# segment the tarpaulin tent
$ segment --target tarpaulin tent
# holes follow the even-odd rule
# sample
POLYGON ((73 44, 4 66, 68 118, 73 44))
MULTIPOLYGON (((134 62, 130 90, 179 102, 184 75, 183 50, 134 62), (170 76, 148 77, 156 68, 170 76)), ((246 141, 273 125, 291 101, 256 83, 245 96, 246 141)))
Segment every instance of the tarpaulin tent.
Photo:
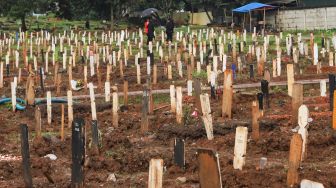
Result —
MULTIPOLYGON (((264 20, 263 25, 264 23, 264 29, 265 27, 265 11, 268 10, 276 8, 275 6, 264 4, 256 2, 252 3, 250 3, 238 8, 232 10, 232 12, 245 13, 249 13, 250 17, 250 32, 251 30, 251 11, 259 10, 263 10, 264 12, 264 20)), ((245 20, 245 15, 244 18, 245 20)))

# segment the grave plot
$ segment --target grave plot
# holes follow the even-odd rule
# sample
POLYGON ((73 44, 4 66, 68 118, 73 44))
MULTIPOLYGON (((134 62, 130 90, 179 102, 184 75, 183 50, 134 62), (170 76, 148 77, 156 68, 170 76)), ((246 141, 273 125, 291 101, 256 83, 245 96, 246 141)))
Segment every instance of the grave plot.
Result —
POLYGON ((14 37, 13 33, 0 33, 0 127, 0 187, 6 187, 152 187, 281 187, 310 186, 336 187, 336 142, 335 65, 334 56, 335 46, 328 37, 324 38, 326 45, 321 46, 313 34, 309 37, 298 34, 275 33, 262 36, 255 33, 235 32, 219 28, 208 28, 194 29, 188 27, 175 33, 173 42, 165 42, 165 31, 157 30, 155 40, 147 44, 142 30, 100 31, 69 30, 61 33, 50 33, 46 31, 19 33, 14 37))

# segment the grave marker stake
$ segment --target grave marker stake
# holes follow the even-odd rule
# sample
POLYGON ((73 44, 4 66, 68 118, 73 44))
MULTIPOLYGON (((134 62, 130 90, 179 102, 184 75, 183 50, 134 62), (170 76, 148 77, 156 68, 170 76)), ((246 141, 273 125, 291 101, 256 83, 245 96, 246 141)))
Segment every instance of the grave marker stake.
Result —
POLYGON ((222 117, 224 118, 228 117, 227 118, 231 119, 232 117, 232 106, 233 90, 232 83, 233 85, 232 74, 232 70, 226 70, 224 73, 224 79, 223 90, 222 107, 222 117))
POLYGON ((114 127, 118 127, 119 123, 118 125, 119 119, 118 113, 119 107, 119 103, 118 92, 116 91, 115 90, 112 94, 113 102, 112 109, 113 125, 114 127))
POLYGON ((41 112, 39 106, 36 106, 35 111, 35 127, 36 137, 39 141, 41 138, 42 133, 41 135, 42 122, 41 117, 41 112))
POLYGON ((203 120, 206 131, 207 136, 208 140, 213 140, 214 136, 213 135, 213 129, 212 118, 210 106, 209 96, 206 92, 206 94, 201 94, 200 97, 202 113, 202 120, 203 120))
POLYGON ((182 87, 178 86, 180 87, 176 87, 176 119, 178 124, 181 124, 182 122, 183 115, 182 102, 182 87))
POLYGON ((52 113, 51 98, 51 92, 49 91, 47 91, 47 111, 48 119, 47 117, 49 127, 51 125, 52 117, 52 113))
POLYGON ((85 159, 85 134, 84 136, 85 128, 85 123, 83 119, 76 118, 73 122, 72 127, 72 166, 71 181, 72 187, 83 187, 84 175, 84 170, 83 166, 85 159))
POLYGON ((257 101, 253 101, 252 104, 252 138, 254 141, 258 141, 260 136, 259 128, 259 124, 258 119, 260 115, 259 109, 257 101))
POLYGON ((241 126, 236 128, 235 144, 234 151, 234 156, 233 165, 234 169, 237 169, 242 170, 243 166, 245 165, 245 161, 247 144, 247 139, 248 131, 247 127, 241 127, 241 126))
POLYGON ((176 138, 175 137, 174 144, 174 163, 178 166, 183 169, 185 168, 185 143, 184 139, 176 138))
POLYGON ((220 171, 219 157, 218 153, 208 149, 198 149, 197 151, 197 155, 199 167, 199 171, 200 187, 205 188, 222 188, 222 183, 220 171))
POLYGON ((163 168, 163 160, 161 159, 151 159, 149 167, 149 175, 148 184, 148 188, 162 188, 162 184, 163 168))
POLYGON ((92 144, 94 152, 98 153, 99 151, 99 140, 98 125, 98 121, 96 120, 92 120, 91 125, 92 142, 92 144))
POLYGON ((287 174, 287 185, 291 187, 298 183, 299 179, 298 168, 299 170, 300 165, 302 149, 302 140, 301 135, 300 135, 296 133, 292 137, 290 145, 289 158, 289 168, 287 174))
POLYGON ((28 126, 25 124, 21 124, 20 129, 21 127, 21 148, 22 162, 23 170, 24 182, 26 187, 32 188, 33 186, 32 178, 30 170, 30 158, 29 149, 28 130, 28 126))
POLYGON ((297 124, 298 120, 298 111, 300 107, 303 103, 303 85, 298 83, 294 83, 293 85, 292 100, 292 124, 295 125, 297 124))

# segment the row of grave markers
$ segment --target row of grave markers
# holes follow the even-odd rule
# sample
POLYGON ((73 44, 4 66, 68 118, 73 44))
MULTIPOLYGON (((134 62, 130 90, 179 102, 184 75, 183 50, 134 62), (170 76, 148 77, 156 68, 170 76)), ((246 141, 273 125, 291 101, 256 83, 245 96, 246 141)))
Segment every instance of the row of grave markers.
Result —
MULTIPOLYGON (((237 50, 236 41, 240 36, 230 32, 227 37, 232 44, 228 43, 228 54, 232 53, 233 62, 237 62, 237 67, 232 66, 232 70, 226 68, 227 55, 223 52, 226 42, 226 35, 222 31, 218 38, 219 44, 212 45, 212 40, 218 35, 212 30, 207 30, 206 39, 210 39, 209 43, 211 51, 209 56, 213 58, 213 66, 207 64, 207 80, 215 87, 218 74, 218 58, 222 63, 222 70, 224 74, 222 110, 222 117, 232 118, 232 106, 233 90, 232 86, 236 71, 241 72, 243 65, 241 57, 237 57, 237 50), (219 56, 216 56, 217 46, 219 46, 219 56)), ((44 64, 40 66, 40 78, 41 88, 44 88, 44 71, 49 72, 49 54, 52 48, 53 66, 57 67, 54 72, 58 74, 56 83, 60 84, 58 70, 59 63, 54 52, 58 41, 63 57, 62 68, 68 71, 69 77, 69 86, 71 86, 72 76, 72 68, 76 66, 76 55, 85 57, 84 49, 76 39, 77 35, 71 32, 70 37, 63 36, 53 37, 48 33, 41 32, 41 38, 36 37, 36 47, 40 49, 42 44, 44 49, 48 49, 45 54, 41 56, 44 64), (70 56, 67 55, 67 49, 62 45, 65 40, 70 48, 70 56), (51 47, 47 46, 51 40, 51 47), (73 41, 75 45, 71 46, 73 41)), ((111 53, 108 46, 99 47, 95 40, 91 46, 86 46, 86 58, 89 59, 90 76, 99 75, 100 56, 103 52, 103 63, 108 61, 107 72, 107 78, 114 67, 119 63, 120 75, 124 75, 123 69, 128 66, 128 54, 132 54, 132 46, 127 39, 127 48, 111 53), (120 58, 124 53, 124 63, 120 58)), ((304 155, 307 131, 305 121, 299 113, 298 117, 293 116, 293 122, 299 122, 300 127, 301 143, 298 135, 294 135, 291 144, 288 178, 289 185, 298 181, 297 170, 299 166, 298 160, 302 160, 304 155)), ((153 105, 150 82, 157 83, 156 63, 152 66, 150 55, 146 62, 147 75, 151 76, 153 70, 153 79, 147 79, 147 83, 143 93, 143 106, 141 128, 144 132, 148 130, 148 118, 147 114, 151 112, 153 105)), ((236 144, 234 152, 235 156, 233 164, 235 169, 242 169, 245 162, 246 153, 247 127, 238 127, 236 131, 236 144)), ((293 64, 287 64, 288 95, 292 96, 293 114, 302 108, 302 85, 296 84, 294 78, 294 69, 293 64)), ((202 119, 206 128, 206 133, 209 140, 213 139, 212 121, 209 95, 198 93, 196 100, 200 102, 199 107, 202 111, 202 119)), ((263 47, 251 45, 249 46, 248 59, 255 56, 257 60, 258 74, 262 75, 267 57, 270 36, 265 36, 263 47)), ((176 121, 182 124, 182 87, 170 85, 171 111, 176 113, 176 121)), ((15 110, 17 84, 20 80, 19 51, 8 50, 6 56, 6 73, 9 77, 10 55, 15 56, 14 70, 18 70, 19 75, 11 84, 13 110, 15 110)), ((150 173, 149 184, 158 187, 162 184, 162 172, 163 160, 155 159, 150 162, 150 173)), ((293 55, 293 60, 296 64, 300 55, 308 55, 308 48, 300 39, 298 45, 300 54, 299 56, 290 35, 286 40, 286 47, 288 55, 293 55), (303 45, 304 53, 300 53, 303 45)), ((89 88, 92 120, 97 120, 94 87, 93 82, 87 83, 88 66, 86 64, 83 71, 85 86, 89 88)), ((256 140, 259 136, 258 118, 262 115, 260 103, 252 102, 252 137, 256 140)), ((167 65, 167 78, 172 80, 172 66, 176 65, 179 76, 183 78, 183 67, 188 60, 188 55, 185 55, 185 63, 181 62, 181 53, 177 53, 177 44, 175 43, 175 51, 177 59, 177 64, 173 61, 167 65)), ((117 46, 122 47, 122 42, 129 34, 122 31, 120 35, 116 33, 102 34, 102 43, 117 41, 117 46)), ((28 41, 24 34, 20 32, 20 39, 17 44, 17 50, 20 50, 20 42, 27 40, 30 47, 30 56, 33 60, 34 69, 29 69, 38 72, 38 58, 41 51, 37 50, 37 57, 32 55, 33 43, 33 36, 28 41)), ((277 50, 277 57, 273 64, 273 77, 281 76, 281 60, 280 37, 276 36, 277 50)), ((179 37, 184 35, 179 33, 177 37, 178 41, 182 41, 183 50, 188 49, 190 58, 196 56, 197 50, 195 43, 188 43, 187 39, 191 41, 190 37, 179 37)), ((112 94, 113 103, 112 108, 113 125, 118 126, 118 94, 115 87, 112 94)), ((200 180, 203 187, 221 187, 220 171, 214 171, 217 179, 210 182, 201 175, 200 180), (212 186, 214 182, 218 182, 219 186, 212 186)), ((200 73, 203 63, 203 55, 207 50, 206 42, 202 42, 202 36, 198 34, 199 50, 201 59, 197 63, 196 70, 200 73)), ((219 168, 218 156, 208 151, 199 151, 200 166, 211 165, 207 162, 202 165, 203 157, 216 159, 213 164, 219 168)), ((70 89, 67 93, 68 99, 68 120, 70 126, 73 122, 72 93, 70 89)), ((48 124, 51 124, 52 114, 51 92, 47 90, 47 104, 48 124)), ((312 37, 311 41, 313 64, 318 65, 318 48, 312 37)), ((110 79, 106 78, 105 86, 105 100, 109 103, 111 93, 110 86, 110 79)), ((14 45, 14 39, 0 41, 0 53, 3 54, 2 49, 14 45)), ((189 67, 187 84, 188 96, 192 94, 191 90, 194 85, 190 76, 191 71, 189 67)), ((143 57, 143 33, 139 31, 140 40, 139 47, 139 52, 136 57, 143 57)), ((82 172, 80 166, 73 173, 77 175, 71 180, 78 183, 83 181, 82 177, 78 174, 82 172)), ((137 71, 137 84, 141 83, 139 59, 135 58, 135 64, 137 71)), ((259 101, 264 97, 269 106, 268 92, 268 82, 263 82, 267 89, 262 87, 263 96, 259 101)), ((4 65, 1 61, 0 68, 0 88, 3 88, 4 65)), ((79 150, 74 156, 79 166, 84 157, 79 150)), ((162 48, 157 41, 156 48, 162 60, 164 55, 162 48)), ((326 51, 329 51, 329 65, 332 66, 333 54, 328 47, 328 42, 326 51)), ((243 51, 246 38, 246 32, 244 32, 243 40, 238 47, 243 51)), ((73 129, 79 132, 72 135, 81 134, 79 123, 75 122, 73 129)), ((26 92, 31 94, 32 89, 28 89, 34 85, 34 78, 32 82, 28 82, 26 92)), ((77 144, 73 142, 73 147, 81 148, 84 140, 79 140, 77 144)), ((127 101, 128 81, 124 85, 124 95, 127 101)), ((64 127, 64 106, 62 106, 62 132, 64 127)), ((321 82, 321 96, 325 91, 325 82, 321 82)), ((42 122, 37 110, 36 121, 42 122)), ((27 55, 23 55, 23 60, 26 67, 27 55)), ((152 43, 149 43, 149 50, 152 55, 152 43)), ((334 90, 331 90, 330 97, 334 97, 334 90)), ((90 33, 87 41, 91 45, 90 33)), ((82 42, 86 44, 85 33, 82 42)), ((36 123, 36 127, 41 127, 41 123, 36 123)), ((23 54, 27 54, 26 49, 23 49, 23 54)), ((324 56, 325 51, 323 49, 321 55, 324 56)), ((137 39, 133 37, 135 45, 137 39)), ((336 117, 333 112, 333 120, 336 117)), ((200 175, 204 172, 200 169, 200 175)))
MULTIPOLYGON (((305 105, 301 105, 298 111, 299 116, 298 123, 300 127, 297 133, 292 136, 289 155, 289 167, 287 175, 287 185, 292 186, 298 183, 299 179, 298 171, 300 164, 306 157, 306 148, 308 136, 308 121, 309 113, 308 109, 305 105)), ((73 186, 83 186, 84 178, 84 169, 83 165, 85 160, 85 123, 83 119, 75 119, 72 124, 72 166, 71 181, 73 186)), ((198 149, 197 153, 199 168, 200 185, 203 187, 222 187, 222 184, 219 161, 219 157, 218 153, 208 149, 198 149)), ((242 170, 246 162, 246 151, 247 149, 248 127, 237 127, 235 140, 233 166, 236 169, 242 170)), ((28 129, 27 125, 21 125, 21 146, 23 162, 24 181, 27 187, 33 187, 32 177, 30 171, 30 167, 28 133, 28 129)), ((149 169, 148 187, 153 188, 158 188, 162 187, 163 177, 163 159, 151 159, 149 169)), ((184 140, 176 138, 174 142, 174 163, 181 168, 185 168, 185 147, 184 140)), ((93 149, 99 151, 98 126, 98 122, 94 119, 92 122, 92 131, 93 149)), ((253 113, 252 118, 257 118, 255 115, 260 116, 260 111, 257 102, 253 101, 252 106, 253 113)), ((252 139, 258 139, 253 131, 252 132, 252 139)), ((264 159, 261 159, 260 165, 266 165, 262 164, 264 159)), ((207 94, 201 96, 202 98, 207 96, 207 94)), ((61 107, 64 111, 64 106, 61 107)), ((255 123, 253 119, 253 125, 255 123)))

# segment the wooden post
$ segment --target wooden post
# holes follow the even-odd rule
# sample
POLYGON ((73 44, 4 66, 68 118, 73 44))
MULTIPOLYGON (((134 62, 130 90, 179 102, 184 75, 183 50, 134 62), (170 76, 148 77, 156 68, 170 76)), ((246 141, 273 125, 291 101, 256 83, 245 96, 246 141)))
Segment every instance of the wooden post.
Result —
POLYGON ((175 86, 174 85, 170 85, 170 96, 171 108, 171 112, 174 113, 176 112, 176 101, 175 92, 176 94, 175 90, 175 86))
POLYGON ((234 154, 234 158, 233 165, 234 169, 238 169, 242 170, 242 169, 245 164, 246 151, 247 145, 247 137, 248 131, 247 127, 237 127, 236 130, 235 141, 234 154))
POLYGON ((201 105, 200 96, 202 92, 200 80, 196 78, 195 80, 194 78, 194 86, 193 84, 195 93, 196 106, 197 110, 201 110, 201 105))
POLYGON ((293 64, 287 64, 287 74, 288 90, 288 95, 291 96, 292 96, 293 87, 294 81, 294 71, 293 64))
POLYGON ((97 120, 96 107, 95 100, 95 96, 94 91, 93 84, 91 81, 89 84, 89 88, 90 98, 91 106, 92 120, 97 120))
POLYGON ((108 81, 106 81, 105 84, 105 102, 110 102, 111 93, 110 90, 111 90, 110 86, 110 82, 108 81))
POLYGON ((335 101, 336 97, 336 90, 334 90, 333 93, 333 97, 334 101, 333 99, 333 104, 332 119, 332 126, 335 131, 336 129, 336 99, 335 101))
POLYGON ((102 77, 99 69, 97 65, 97 74, 98 88, 99 93, 102 93, 102 78, 100 77, 102 77))
POLYGON ((84 177, 84 172, 85 154, 85 123, 83 119, 77 119, 77 118, 73 121, 72 130, 72 162, 71 183, 71 187, 83 187, 84 177))
POLYGON ((149 129, 148 111, 149 109, 149 96, 148 92, 149 92, 147 87, 145 86, 144 88, 142 102, 142 108, 141 125, 141 132, 144 133, 148 131, 149 129))
POLYGON ((28 130, 28 126, 25 124, 23 124, 19 127, 21 127, 21 150, 22 160, 23 172, 25 187, 31 188, 33 185, 32 178, 30 170, 30 158, 29 149, 28 130))
POLYGON ((303 161, 306 157, 306 148, 308 137, 307 124, 308 126, 309 111, 306 105, 301 105, 298 111, 299 116, 298 118, 298 122, 300 129, 299 127, 298 133, 301 135, 302 139, 302 148, 301 161, 303 161))
POLYGON ((219 157, 218 153, 208 149, 197 149, 197 157, 199 168, 199 175, 200 187, 205 188, 222 188, 221 172, 220 168, 219 157))
POLYGON ((222 107, 222 117, 224 118, 228 117, 227 118, 231 119, 232 117, 232 106, 233 90, 232 86, 233 82, 232 77, 232 70, 226 70, 224 73, 224 79, 223 90, 222 107))
POLYGON ((113 91, 112 95, 113 101, 112 109, 113 125, 114 127, 118 127, 118 122, 119 118, 118 118, 119 102, 118 93, 117 91, 113 91))
POLYGON ((172 66, 169 62, 168 67, 168 80, 172 80, 172 66))
POLYGON ((182 100, 182 87, 176 87, 176 119, 178 124, 181 124, 182 122, 183 115, 182 100))
POLYGON ((148 188, 162 188, 162 184, 163 168, 163 160, 161 159, 151 159, 149 167, 149 175, 148 184, 148 188))
POLYGON ((137 84, 141 84, 141 71, 139 63, 137 66, 136 64, 137 74, 137 84))
POLYGON ((62 104, 61 107, 61 129, 60 133, 61 141, 64 141, 64 118, 65 120, 64 115, 64 104, 62 104))
POLYGON ((33 82, 35 82, 33 74, 29 73, 28 80, 27 78, 26 91, 26 98, 28 105, 34 105, 35 101, 35 91, 34 87, 35 83, 33 82))
POLYGON ((295 185, 299 182, 299 177, 298 170, 300 166, 301 157, 302 151, 302 139, 300 135, 296 133, 297 134, 294 134, 291 140, 290 146, 289 157, 289 168, 287 174, 287 184, 289 187, 293 187, 295 185))
POLYGON ((320 83, 320 96, 325 97, 326 97, 326 81, 325 80, 321 80, 320 83))
POLYGON ((158 64, 154 63, 153 68, 153 84, 157 84, 157 65, 158 64))
POLYGON ((188 96, 192 96, 192 89, 193 89, 192 85, 193 81, 192 80, 188 80, 187 83, 187 92, 188 96))
POLYGON ((124 94, 124 105, 127 106, 128 106, 128 81, 126 80, 124 80, 123 88, 124 94))
POLYGON ((11 82, 11 95, 12 109, 14 113, 16 109, 16 86, 14 82, 11 82))
POLYGON ((297 124, 298 120, 298 111, 299 107, 303 104, 303 85, 298 83, 294 83, 293 85, 292 100, 292 124, 295 125, 297 124))
POLYGON ((259 129, 259 124, 258 119, 260 116, 259 106, 257 101, 253 101, 252 104, 252 138, 254 141, 258 141, 260 136, 259 129))
MULTIPOLYGON (((56 90, 56 95, 59 96, 61 95, 61 89, 62 77, 62 73, 57 73, 57 77, 56 90)), ((71 86, 69 89, 71 90, 71 86)))
POLYGON ((212 114, 210 107, 209 95, 207 93, 205 94, 201 94, 200 97, 202 112, 202 119, 204 123, 208 140, 213 140, 214 136, 213 135, 213 130, 212 117, 211 112, 212 114))
POLYGON ((21 70, 23 69, 19 68, 18 75, 18 83, 22 82, 21 81, 21 70))
POLYGON ((73 118, 73 104, 72 91, 70 90, 68 90, 67 93, 68 114, 68 127, 70 128, 72 124, 73 118))
POLYGON ((49 91, 47 91, 47 109, 48 121, 48 125, 51 125, 52 117, 52 113, 51 98, 51 92, 49 91))
POLYGON ((175 138, 174 143, 174 164, 178 166, 183 169, 185 169, 185 140, 180 138, 175 138))
POLYGON ((36 139, 39 140, 40 140, 42 135, 41 132, 42 127, 41 112, 39 106, 36 106, 35 111, 35 125, 36 139))

